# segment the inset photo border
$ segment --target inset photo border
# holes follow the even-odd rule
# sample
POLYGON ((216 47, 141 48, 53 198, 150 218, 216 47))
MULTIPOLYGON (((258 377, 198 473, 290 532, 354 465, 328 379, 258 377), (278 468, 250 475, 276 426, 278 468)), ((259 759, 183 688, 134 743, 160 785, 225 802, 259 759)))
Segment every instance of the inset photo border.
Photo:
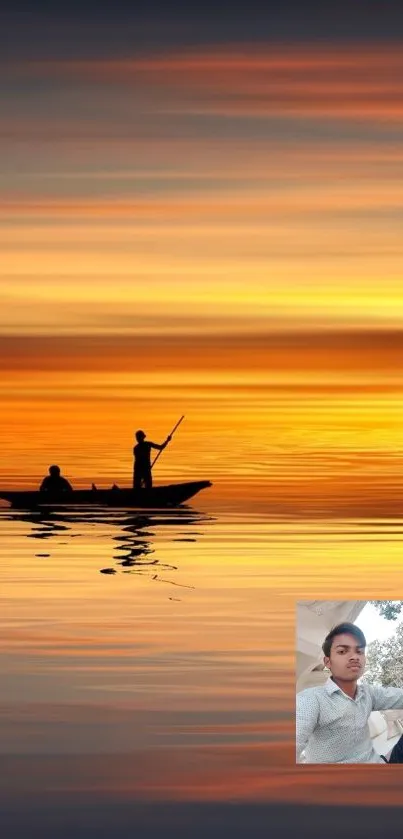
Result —
POLYGON ((312 601, 305 600, 297 602, 296 611, 296 762, 300 764, 369 763, 374 764, 403 763, 403 601, 376 600, 312 601))

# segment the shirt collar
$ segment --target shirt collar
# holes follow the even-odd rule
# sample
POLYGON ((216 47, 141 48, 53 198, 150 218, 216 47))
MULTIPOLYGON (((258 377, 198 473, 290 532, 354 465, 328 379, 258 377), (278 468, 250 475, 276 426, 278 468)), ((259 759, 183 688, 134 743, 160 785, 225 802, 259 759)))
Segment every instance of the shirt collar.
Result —
MULTIPOLYGON (((330 676, 324 686, 325 689, 328 694, 331 695, 337 691, 339 691, 345 695, 341 688, 333 681, 330 676)), ((362 685, 357 684, 357 692, 355 698, 358 698, 361 694, 363 690, 362 685)))
POLYGON ((327 693, 331 695, 332 694, 340 689, 336 683, 329 677, 326 683, 325 684, 325 689, 327 693))

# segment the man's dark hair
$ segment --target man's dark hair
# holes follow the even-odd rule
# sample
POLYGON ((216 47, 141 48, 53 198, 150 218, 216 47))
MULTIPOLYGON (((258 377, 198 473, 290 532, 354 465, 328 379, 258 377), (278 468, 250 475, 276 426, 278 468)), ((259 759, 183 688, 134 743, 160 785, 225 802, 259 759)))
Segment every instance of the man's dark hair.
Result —
POLYGON ((366 640, 363 632, 355 625, 349 622, 345 622, 337 625, 332 629, 326 637, 322 645, 322 649, 326 657, 330 657, 330 652, 333 640, 337 636, 343 634, 349 634, 356 638, 359 642, 360 646, 366 648, 366 640))

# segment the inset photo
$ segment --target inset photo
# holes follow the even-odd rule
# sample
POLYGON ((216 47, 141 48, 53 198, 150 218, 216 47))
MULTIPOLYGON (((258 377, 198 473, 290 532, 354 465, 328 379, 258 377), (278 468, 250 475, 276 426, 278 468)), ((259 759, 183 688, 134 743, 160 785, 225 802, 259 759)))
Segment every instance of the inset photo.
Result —
POLYGON ((305 764, 364 763, 403 763, 403 600, 391 601, 330 601, 305 600, 297 603, 296 626, 296 762, 305 764))

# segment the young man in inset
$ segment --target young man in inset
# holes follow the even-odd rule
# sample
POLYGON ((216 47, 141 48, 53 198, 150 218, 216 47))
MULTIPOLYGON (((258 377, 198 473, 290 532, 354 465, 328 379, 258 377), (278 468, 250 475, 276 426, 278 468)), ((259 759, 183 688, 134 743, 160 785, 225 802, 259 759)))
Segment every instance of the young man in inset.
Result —
POLYGON ((365 683, 357 684, 365 669, 365 654, 366 640, 362 631, 352 623, 345 622, 335 626, 327 636, 322 646, 325 666, 331 671, 331 676, 323 686, 308 688, 297 694, 296 711, 296 746, 298 763, 403 763, 403 735, 394 747, 387 759, 377 753, 371 742, 368 721, 371 711, 403 708, 403 688, 383 687, 365 683), (302 751, 305 756, 302 760, 302 751))

